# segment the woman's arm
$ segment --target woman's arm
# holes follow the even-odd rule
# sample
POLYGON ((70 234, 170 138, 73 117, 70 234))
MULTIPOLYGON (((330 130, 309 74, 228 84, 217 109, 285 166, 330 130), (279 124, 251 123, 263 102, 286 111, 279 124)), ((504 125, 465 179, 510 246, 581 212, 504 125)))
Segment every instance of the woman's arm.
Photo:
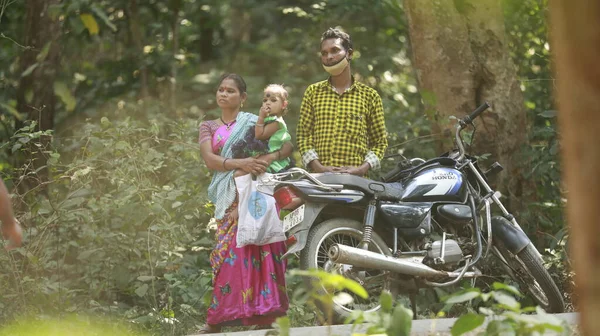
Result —
POLYGON ((219 171, 228 171, 238 169, 242 169, 243 171, 257 175, 264 173, 269 164, 269 163, 262 159, 258 158, 251 158, 239 159, 225 158, 212 152, 212 147, 210 141, 205 141, 200 144, 201 155, 207 166, 210 170, 219 171))

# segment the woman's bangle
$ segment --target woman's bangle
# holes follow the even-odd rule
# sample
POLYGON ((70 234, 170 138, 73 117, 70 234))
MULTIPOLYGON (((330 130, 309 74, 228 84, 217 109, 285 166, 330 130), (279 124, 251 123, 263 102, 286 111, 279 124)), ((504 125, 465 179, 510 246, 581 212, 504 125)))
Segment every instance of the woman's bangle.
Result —
POLYGON ((256 123, 256 126, 263 127, 266 125, 263 123, 256 123))
POLYGON ((225 166, 226 161, 230 159, 229 158, 225 158, 222 163, 223 167, 223 168, 225 171, 228 170, 225 166))

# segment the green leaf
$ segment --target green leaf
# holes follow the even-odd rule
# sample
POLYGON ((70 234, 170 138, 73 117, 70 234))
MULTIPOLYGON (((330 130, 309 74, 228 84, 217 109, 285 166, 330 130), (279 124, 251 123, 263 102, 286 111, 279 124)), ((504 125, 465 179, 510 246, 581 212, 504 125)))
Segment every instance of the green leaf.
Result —
POLYGON ((83 23, 87 29, 90 35, 97 35, 99 31, 99 28, 97 23, 93 16, 91 14, 83 13, 85 14, 80 14, 80 18, 83 23))
POLYGON ((381 307, 383 312, 391 312, 393 307, 393 299, 391 293, 388 292, 390 291, 382 291, 382 292, 380 296, 380 301, 381 307))
POLYGON ((69 112, 73 111, 76 105, 76 100, 64 82, 59 81, 54 83, 54 93, 61 98, 62 102, 64 103, 67 110, 69 112))
POLYGON ((482 315, 472 313, 468 313, 468 314, 461 316, 454 324, 451 329, 452 336, 458 336, 476 329, 484 323, 485 317, 482 315))
POLYGON ((493 292, 493 296, 494 300, 498 302, 498 303, 507 307, 511 309, 516 310, 520 308, 520 304, 518 303, 516 299, 509 295, 499 291, 495 291, 497 292, 493 292))
POLYGON ((1 108, 2 107, 10 113, 8 114, 10 114, 18 120, 22 121, 24 119, 22 115, 12 106, 8 104, 4 103, 0 103, 1 108))
POLYGON ((522 295, 516 287, 502 283, 498 282, 494 282, 493 285, 494 290, 504 290, 517 296, 522 296, 522 295))
POLYGON ((148 284, 143 284, 135 290, 135 293, 140 297, 141 297, 145 296, 148 290, 149 286, 148 284))
POLYGON ((494 320, 489 322, 487 327, 486 330, 486 334, 490 335, 501 336, 516 336, 516 332, 510 323, 506 321, 496 320, 494 320))
POLYGON ((480 296, 480 292, 476 290, 470 290, 459 294, 453 295, 451 295, 446 301, 446 303, 459 303, 469 301, 480 296))
POLYGON ((30 75, 39 65, 39 63, 34 63, 25 70, 21 75, 21 77, 26 77, 30 75))
POLYGON ((101 125, 105 128, 107 128, 111 126, 111 124, 110 120, 106 117, 102 117, 101 120, 101 125))
POLYGON ((364 299, 367 299, 369 295, 367 291, 357 282, 353 280, 344 278, 342 283, 343 287, 351 291, 355 294, 359 296, 364 299))
POLYGON ((413 311, 401 305, 397 305, 394 310, 389 328, 387 330, 387 335, 404 336, 409 336, 412 328, 413 311))
POLYGON ((117 32, 117 27, 110 21, 109 17, 105 14, 103 10, 92 4, 91 9, 113 32, 117 32))
POLYGON ((63 9, 63 5, 61 4, 51 4, 53 5, 49 5, 47 11, 49 16, 53 21, 57 19, 61 13, 63 9))
POLYGON ((38 63, 42 63, 46 58, 48 54, 52 41, 48 41, 44 46, 40 52, 36 57, 36 59, 38 63))
POLYGON ((17 142, 17 143, 14 144, 11 150, 12 153, 14 153, 22 147, 22 144, 17 142))
POLYGON ((172 203, 172 209, 174 209, 180 207, 183 203, 179 201, 175 201, 177 202, 172 203))
POLYGON ((556 117, 557 113, 557 111, 555 110, 547 110, 537 114, 540 116, 546 118, 552 118, 556 117))
POLYGON ((123 140, 119 141, 115 144, 115 149, 120 150, 127 150, 131 149, 131 146, 125 141, 121 141, 123 140))
POLYGON ((152 280, 156 278, 155 276, 140 276, 136 279, 143 282, 144 282, 152 280))
POLYGON ((100 248, 98 248, 94 249, 86 250, 82 252, 78 255, 77 259, 81 260, 85 260, 87 259, 93 254, 100 250, 100 248))

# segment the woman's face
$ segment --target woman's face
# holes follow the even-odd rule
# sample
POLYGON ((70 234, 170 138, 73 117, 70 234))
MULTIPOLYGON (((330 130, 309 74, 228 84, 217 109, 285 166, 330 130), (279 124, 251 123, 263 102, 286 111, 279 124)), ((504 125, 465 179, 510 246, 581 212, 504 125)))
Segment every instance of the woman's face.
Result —
POLYGON ((216 98, 218 106, 222 109, 235 109, 239 108, 241 104, 245 101, 246 97, 245 93, 241 94, 239 89, 235 81, 226 77, 220 84, 216 93, 216 98))

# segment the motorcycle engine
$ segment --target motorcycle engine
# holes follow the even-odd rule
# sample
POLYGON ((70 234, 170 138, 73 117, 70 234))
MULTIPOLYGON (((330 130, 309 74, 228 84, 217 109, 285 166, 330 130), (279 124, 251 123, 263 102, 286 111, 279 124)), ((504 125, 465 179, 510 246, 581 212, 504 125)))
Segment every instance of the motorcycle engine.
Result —
POLYGON ((440 240, 432 242, 428 250, 427 259, 434 264, 432 266, 448 265, 452 265, 457 263, 462 260, 463 256, 463 252, 456 241, 452 239, 447 239, 444 241, 440 240), (444 247, 444 252, 442 256, 442 247, 444 247))

